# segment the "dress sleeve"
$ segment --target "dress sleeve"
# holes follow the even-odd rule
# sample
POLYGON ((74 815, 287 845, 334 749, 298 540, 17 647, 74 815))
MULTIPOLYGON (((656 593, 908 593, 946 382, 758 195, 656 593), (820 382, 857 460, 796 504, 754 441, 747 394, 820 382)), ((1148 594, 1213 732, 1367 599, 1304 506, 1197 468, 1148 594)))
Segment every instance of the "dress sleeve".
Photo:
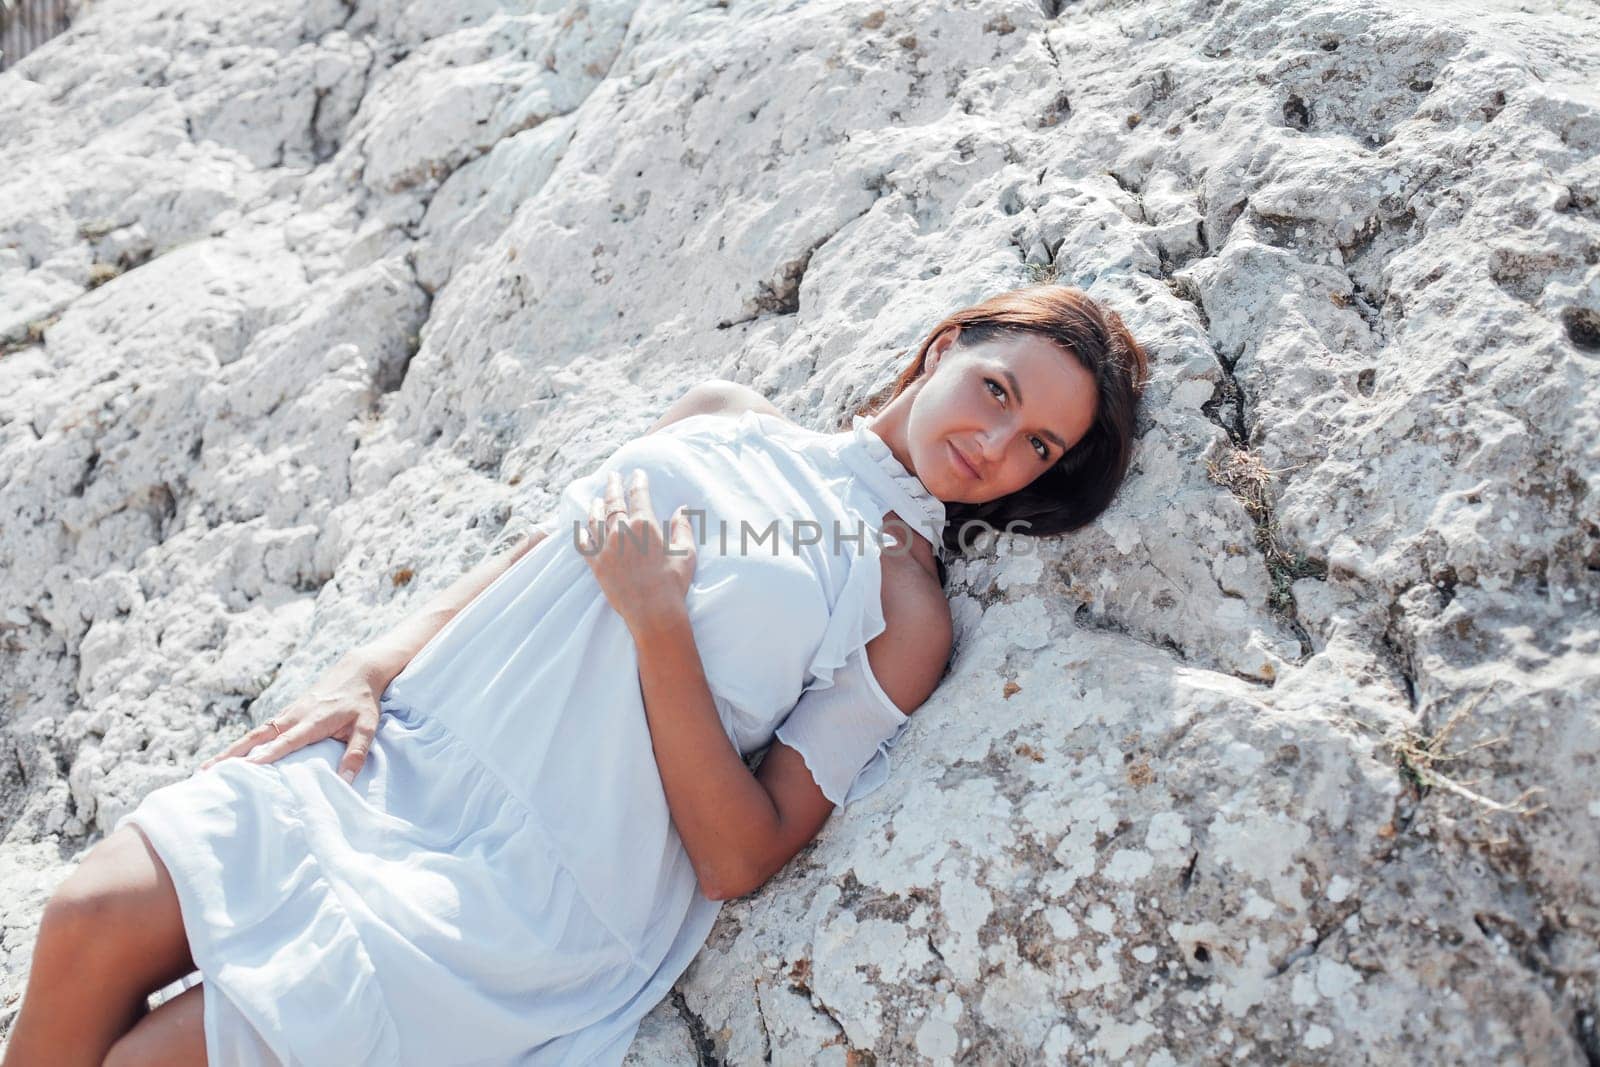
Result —
POLYGON ((854 650, 832 673, 832 684, 824 688, 808 688, 774 733, 775 738, 800 752, 815 782, 834 805, 844 807, 876 790, 889 778, 888 754, 910 721, 887 696, 871 674, 864 647, 854 650))

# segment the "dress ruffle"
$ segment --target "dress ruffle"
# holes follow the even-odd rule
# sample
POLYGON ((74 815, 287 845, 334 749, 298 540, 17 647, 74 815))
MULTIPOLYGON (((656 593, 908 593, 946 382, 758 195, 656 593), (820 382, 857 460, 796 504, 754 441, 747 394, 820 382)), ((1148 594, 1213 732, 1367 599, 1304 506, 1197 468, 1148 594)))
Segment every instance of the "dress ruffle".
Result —
MULTIPOLYGON (((865 646, 888 627, 882 608, 882 549, 878 537, 884 513, 891 510, 938 549, 946 521, 946 508, 913 473, 904 467, 879 435, 870 429, 868 418, 857 415, 850 430, 831 436, 861 483, 848 497, 847 505, 869 530, 852 562, 843 587, 831 609, 829 623, 808 668, 809 679, 802 694, 834 687, 836 672, 854 665, 884 713, 884 724, 888 732, 842 791, 831 768, 817 765, 815 755, 796 745, 816 781, 830 783, 824 791, 836 804, 844 807, 879 788, 890 776, 890 755, 911 720, 888 696, 872 672, 865 646)), ((789 423, 751 414, 781 427, 792 427, 789 423)))
MULTIPOLYGON (((846 668, 852 656, 860 656, 859 668, 881 706, 889 712, 885 724, 894 723, 869 760, 860 768, 842 797, 829 795, 836 805, 845 806, 880 787, 890 775, 889 754, 911 721, 889 698, 873 675, 866 651, 867 644, 887 628, 881 605, 881 551, 874 536, 867 536, 863 553, 852 561, 851 568, 820 645, 808 669, 811 680, 805 686, 800 700, 805 700, 805 693, 834 687, 836 672, 846 668)), ((813 765, 812 755, 800 747, 815 780, 824 781, 824 769, 813 765)))
POLYGON ((897 509, 897 513, 926 537, 938 549, 947 520, 946 505, 929 491, 920 479, 902 465, 879 435, 870 429, 869 418, 857 414, 853 419, 851 433, 854 439, 862 443, 881 469, 897 487, 899 495, 915 505, 915 513, 909 515, 897 509))
MULTIPOLYGON (((849 507, 871 532, 861 541, 861 551, 853 557, 845 584, 831 610, 830 621, 809 668, 813 680, 806 685, 807 690, 832 686, 834 671, 845 665, 850 654, 861 649, 865 666, 865 645, 887 628, 882 609, 882 547, 876 535, 882 526, 883 514, 876 514, 886 500, 893 511, 937 547, 946 521, 945 506, 925 486, 918 477, 903 466, 882 439, 870 429, 867 417, 856 415, 850 430, 833 436, 838 442, 862 446, 842 450, 858 479, 868 483, 850 497, 849 507)), ((886 697, 869 667, 864 671, 880 701, 903 717, 903 713, 886 697)))
POLYGON ((885 783, 890 771, 888 753, 910 720, 883 694, 872 677, 863 650, 857 650, 833 674, 831 686, 808 689, 774 733, 774 737, 800 753, 812 777, 827 798, 837 806, 847 806, 885 783))

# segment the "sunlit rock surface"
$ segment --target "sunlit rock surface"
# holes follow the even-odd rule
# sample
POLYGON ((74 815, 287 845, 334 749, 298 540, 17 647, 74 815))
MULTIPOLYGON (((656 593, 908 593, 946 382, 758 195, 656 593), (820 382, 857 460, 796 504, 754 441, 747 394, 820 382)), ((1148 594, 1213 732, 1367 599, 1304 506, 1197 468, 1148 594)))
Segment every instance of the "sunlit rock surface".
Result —
POLYGON ((959 640, 949 675, 897 749, 891 784, 844 814, 759 894, 729 904, 705 951, 635 1041, 633 1062, 929 1062, 1595 1062, 1600 936, 1600 25, 1589 3, 1297 2, 673 3, 99 0, 64 34, 0 77, 0 1029, 15 1017, 44 900, 120 814, 286 704, 342 651, 380 632, 544 514, 555 493, 709 376, 751 383, 806 426, 833 430, 948 310, 1038 279, 1081 285, 1121 311, 1154 360, 1136 467, 1114 509, 1080 535, 997 547, 950 569, 959 640))

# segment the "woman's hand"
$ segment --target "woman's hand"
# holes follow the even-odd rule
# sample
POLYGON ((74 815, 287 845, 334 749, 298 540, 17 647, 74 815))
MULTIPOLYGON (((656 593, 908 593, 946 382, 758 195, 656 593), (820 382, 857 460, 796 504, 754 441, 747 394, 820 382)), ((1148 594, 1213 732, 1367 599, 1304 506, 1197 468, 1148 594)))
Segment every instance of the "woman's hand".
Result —
POLYGON ((609 473, 605 495, 591 500, 586 528, 578 531, 579 550, 588 563, 609 602, 631 629, 682 607, 694 575, 696 560, 693 531, 683 506, 672 512, 664 532, 650 503, 646 472, 635 469, 624 499, 624 481, 616 470, 609 473))
POLYGON ((329 737, 348 743, 339 766, 339 775, 351 783, 364 763, 381 716, 380 694, 359 655, 348 655, 333 665, 311 685, 310 689, 272 719, 255 727, 226 749, 200 764, 201 771, 224 759, 241 756, 254 763, 268 764, 301 747, 329 737))

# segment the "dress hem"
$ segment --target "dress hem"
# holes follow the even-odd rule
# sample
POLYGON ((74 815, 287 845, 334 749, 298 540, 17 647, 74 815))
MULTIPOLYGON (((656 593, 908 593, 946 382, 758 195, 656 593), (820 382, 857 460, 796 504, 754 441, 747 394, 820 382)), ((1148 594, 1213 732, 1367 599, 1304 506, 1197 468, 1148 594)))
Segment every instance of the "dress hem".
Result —
POLYGON ((168 837, 160 821, 146 819, 137 809, 120 819, 117 826, 129 825, 142 835, 161 859, 173 881, 190 954, 205 990, 203 1005, 203 1030, 207 1064, 223 1064, 218 1019, 219 1009, 213 996, 227 997, 237 1015, 245 1019, 280 1062, 285 1062, 280 1052, 267 1041, 261 1021, 242 1005, 248 1003, 228 991, 229 982, 219 976, 221 968, 215 957, 215 946, 199 916, 203 908, 196 889, 203 874, 189 863, 189 853, 168 837))
MULTIPOLYGON (((208 995, 203 1013, 207 1062, 236 1066, 240 1062, 228 1053, 240 1051, 238 1042, 222 1032, 221 1016, 231 1008, 231 1015, 244 1020, 253 1031, 251 1043, 271 1058, 269 1067, 286 1067, 316 1061, 299 1054, 304 1051, 288 1046, 280 1028, 263 1015, 254 998, 239 987, 229 973, 234 969, 221 942, 226 931, 208 919, 206 888, 218 886, 216 873, 178 831, 194 803, 182 790, 197 783, 197 777, 240 774, 267 776, 277 772, 241 760, 239 768, 218 765, 150 793, 134 810, 125 814, 113 829, 132 823, 151 843, 173 879, 190 953, 209 995, 218 993, 229 1001, 226 1009, 208 995)), ((395 1057, 399 1040, 372 962, 341 896, 327 874, 323 861, 311 845, 298 799, 284 782, 275 782, 270 794, 288 793, 292 808, 279 807, 279 814, 299 833, 307 862, 313 866, 315 880, 338 911, 340 922, 347 928, 351 947, 364 964, 358 969, 371 984, 366 1006, 376 1027, 363 1055, 353 1062, 389 1062, 395 1057)), ((348 1017, 340 1029, 348 1034, 348 1017)))

